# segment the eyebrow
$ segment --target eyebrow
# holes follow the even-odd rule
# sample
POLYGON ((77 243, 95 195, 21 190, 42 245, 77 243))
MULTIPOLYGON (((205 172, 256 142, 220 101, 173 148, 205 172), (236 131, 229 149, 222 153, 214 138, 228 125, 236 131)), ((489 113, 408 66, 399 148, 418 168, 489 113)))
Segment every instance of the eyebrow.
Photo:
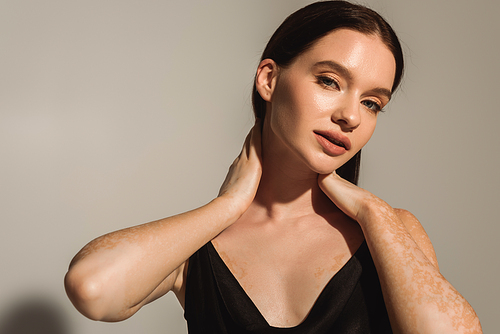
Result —
MULTIPOLYGON (((340 64, 333 61, 328 60, 326 61, 322 61, 318 62, 313 65, 313 68, 326 66, 327 67, 334 71, 339 73, 339 74, 347 79, 347 81, 353 81, 353 76, 350 70, 344 66, 340 64)), ((383 88, 375 88, 369 91, 369 92, 384 96, 389 100, 391 99, 392 93, 389 89, 383 88)))
POLYGON ((352 81, 353 80, 353 76, 350 70, 344 66, 340 64, 333 61, 322 61, 315 63, 312 68, 321 67, 327 67, 336 72, 337 72, 347 79, 348 81, 352 81))

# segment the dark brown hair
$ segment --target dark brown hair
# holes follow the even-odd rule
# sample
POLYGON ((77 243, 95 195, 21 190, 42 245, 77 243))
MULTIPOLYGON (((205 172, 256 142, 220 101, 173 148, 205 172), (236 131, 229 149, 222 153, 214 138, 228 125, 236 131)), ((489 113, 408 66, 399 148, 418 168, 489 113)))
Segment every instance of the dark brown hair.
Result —
MULTIPOLYGON (((285 68, 291 64, 294 59, 309 49, 318 40, 334 30, 343 28, 357 31, 366 34, 374 34, 379 36, 395 57, 396 70, 392 88, 393 93, 401 82, 404 66, 403 52, 399 41, 395 33, 388 23, 376 12, 366 7, 344 1, 321 1, 309 5, 295 12, 285 19, 272 36, 263 52, 261 59, 272 59, 281 68, 285 68)), ((358 182, 361 151, 360 151, 335 172, 342 177, 355 184, 358 182)), ((252 94, 253 109, 256 117, 264 119, 266 111, 266 103, 257 91, 255 85, 252 94)))

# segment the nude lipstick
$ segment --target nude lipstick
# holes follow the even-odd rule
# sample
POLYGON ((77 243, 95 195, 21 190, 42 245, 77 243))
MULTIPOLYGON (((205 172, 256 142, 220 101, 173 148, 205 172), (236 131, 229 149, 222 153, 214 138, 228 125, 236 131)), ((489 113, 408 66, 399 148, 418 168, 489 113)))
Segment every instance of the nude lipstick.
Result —
POLYGON ((349 139, 345 136, 337 132, 331 131, 314 131, 315 136, 317 140, 326 152, 327 154, 335 156, 343 154, 351 148, 351 144, 349 139))

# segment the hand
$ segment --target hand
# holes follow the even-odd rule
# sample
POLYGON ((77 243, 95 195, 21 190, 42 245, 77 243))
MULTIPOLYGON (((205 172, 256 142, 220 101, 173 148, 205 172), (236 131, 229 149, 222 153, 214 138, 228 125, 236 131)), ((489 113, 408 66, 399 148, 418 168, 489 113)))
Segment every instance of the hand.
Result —
POLYGON ((383 206, 387 204, 379 198, 367 191, 353 184, 337 175, 335 171, 333 173, 320 175, 318 177, 318 184, 323 191, 339 209, 343 211, 346 215, 360 223, 364 214, 366 212, 370 205, 379 205, 383 206))
POLYGON ((261 156, 261 123, 258 118, 255 124, 248 134, 246 138, 241 152, 231 165, 219 192, 219 197, 225 197, 230 198, 239 210, 243 213, 249 207, 255 196, 260 180, 262 171, 261 156))

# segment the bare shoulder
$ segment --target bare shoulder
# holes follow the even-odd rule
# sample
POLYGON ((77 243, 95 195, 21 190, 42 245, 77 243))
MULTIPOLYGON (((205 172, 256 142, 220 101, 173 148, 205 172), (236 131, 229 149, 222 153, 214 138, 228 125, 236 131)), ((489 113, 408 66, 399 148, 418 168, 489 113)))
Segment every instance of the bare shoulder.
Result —
POLYGON ((403 223, 413 239, 432 264, 439 269, 436 255, 434 249, 430 240, 427 234, 419 221, 412 213, 407 210, 403 209, 394 209, 396 213, 403 223))

